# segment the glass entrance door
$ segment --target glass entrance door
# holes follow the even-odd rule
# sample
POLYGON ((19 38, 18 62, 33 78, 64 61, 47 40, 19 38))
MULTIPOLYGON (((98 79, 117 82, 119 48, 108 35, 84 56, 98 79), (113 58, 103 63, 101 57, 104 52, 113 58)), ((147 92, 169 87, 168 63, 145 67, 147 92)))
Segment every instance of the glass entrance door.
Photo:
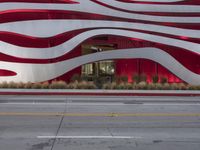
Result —
MULTIPOLYGON (((103 61, 95 62, 87 64, 86 64, 82 66, 82 75, 92 77, 90 76, 102 77, 106 77, 106 76, 110 77, 114 76, 115 72, 115 61, 111 60, 107 60, 103 61)), ((98 52, 111 50, 115 49, 113 47, 113 45, 82 45, 82 55, 85 55, 98 52)))

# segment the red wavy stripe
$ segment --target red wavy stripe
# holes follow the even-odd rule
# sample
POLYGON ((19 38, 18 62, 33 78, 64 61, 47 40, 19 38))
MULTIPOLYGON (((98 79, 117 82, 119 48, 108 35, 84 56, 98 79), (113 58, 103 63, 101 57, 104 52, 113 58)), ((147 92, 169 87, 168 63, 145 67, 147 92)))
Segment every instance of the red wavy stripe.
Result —
POLYGON ((54 47, 55 46, 62 44, 67 41, 76 36, 82 33, 90 30, 99 29, 120 29, 124 30, 133 31, 150 34, 151 35, 156 35, 160 36, 165 37, 187 41, 200 44, 200 38, 189 38, 185 36, 177 36, 161 33, 154 32, 141 30, 132 29, 116 28, 88 28, 84 29, 74 30, 67 32, 65 32, 61 34, 51 37, 43 38, 33 37, 19 34, 10 32, 6 32, 0 31, 0 41, 2 41, 11 44, 23 47, 42 48, 54 47))
POLYGON ((0 3, 9 2, 18 2, 33 3, 60 3, 71 4, 75 4, 80 3, 73 0, 1 0, 0 3))
POLYGON ((183 28, 189 29, 193 29, 200 30, 200 24, 198 23, 190 24, 192 23, 166 23, 160 22, 144 21, 132 19, 127 19, 118 17, 114 17, 103 15, 96 14, 92 13, 79 12, 73 11, 69 11, 51 10, 11 10, 13 11, 8 11, 0 12, 0 23, 14 22, 18 21, 35 20, 55 19, 77 19, 82 20, 80 19, 87 20, 102 20, 113 21, 132 22, 144 23, 153 24, 167 26, 183 28))
MULTIPOLYGON (((103 41, 104 44, 108 43, 109 44, 113 43, 114 44, 115 44, 117 40, 117 44, 120 41, 126 41, 126 43, 121 47, 116 48, 119 49, 133 48, 150 47, 155 47, 161 49, 166 52, 170 54, 172 56, 187 68, 193 72, 200 74, 200 70, 198 64, 200 64, 200 62, 199 55, 195 53, 188 51, 184 49, 179 48, 172 46, 165 45, 157 43, 147 41, 143 40, 130 38, 119 36, 108 36, 109 41, 103 41)), ((70 52, 60 57, 51 59, 26 59, 15 57, 10 56, 0 53, 0 60, 3 61, 13 62, 22 63, 44 64, 45 64, 58 62, 77 57, 81 55, 81 47, 82 43, 79 44, 79 45, 70 52)), ((95 43, 94 37, 93 37, 83 42, 86 43, 93 41, 92 43, 95 43)), ((95 36, 98 37, 100 36, 95 36)))
POLYGON ((109 5, 105 3, 98 0, 90 0, 93 1, 93 2, 105 7, 116 10, 129 13, 140 14, 150 15, 161 16, 176 16, 185 17, 200 16, 200 13, 196 13, 180 12, 181 13, 173 12, 165 12, 167 13, 163 12, 148 12, 136 11, 132 11, 116 7, 112 6, 109 5))
POLYGON ((200 5, 200 1, 196 0, 188 0, 176 2, 159 2, 160 1, 158 0, 158 2, 140 2, 139 0, 115 0, 117 1, 127 3, 132 3, 147 4, 160 4, 167 5, 165 4, 175 5, 179 4, 180 5, 200 5))
POLYGON ((9 32, 0 32, 0 41, 2 41, 15 45, 23 47, 41 48, 45 48, 52 47, 59 45, 67 41, 81 33, 82 33, 89 30, 90 29, 79 29, 81 30, 76 30, 63 33, 52 37, 44 38, 40 38, 23 35, 15 33, 9 32))
MULTIPOLYGON (((164 76, 168 78, 168 82, 171 83, 179 83, 179 82, 183 83, 185 81, 183 81, 175 75, 168 70, 168 69, 154 61, 145 59, 128 59, 124 60, 116 60, 116 70, 115 74, 120 75, 118 76, 126 74, 128 77, 130 83, 132 80, 132 75, 138 73, 136 74, 141 74, 145 73, 147 76, 147 82, 151 83, 152 81, 152 75, 157 74, 160 76, 164 76), (125 65, 120 63, 126 63, 129 65, 125 67, 125 65), (124 67, 127 69, 122 69, 124 67), (147 65, 148 67, 145 66, 147 65), (117 69, 118 68, 120 69, 117 69), (138 69, 139 68, 141 69, 138 69)), ((67 78, 67 82, 71 82, 70 81, 69 77, 73 76, 73 75, 81 72, 81 66, 78 67, 62 75, 51 80, 50 81, 50 82, 56 80, 66 80, 67 78)))
POLYGON ((13 76, 17 75, 17 73, 9 70, 0 69, 0 76, 13 76))

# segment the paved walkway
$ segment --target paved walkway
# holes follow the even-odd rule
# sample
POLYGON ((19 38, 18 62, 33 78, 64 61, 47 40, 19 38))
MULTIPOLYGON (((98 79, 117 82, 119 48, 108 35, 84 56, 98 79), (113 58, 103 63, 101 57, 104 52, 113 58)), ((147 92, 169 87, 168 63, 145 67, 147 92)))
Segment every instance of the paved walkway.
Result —
POLYGON ((63 89, 65 90, 60 89, 56 90, 48 89, 0 89, 0 95, 76 95, 93 96, 200 96, 200 90, 192 91, 194 90, 86 90, 68 89, 63 89))

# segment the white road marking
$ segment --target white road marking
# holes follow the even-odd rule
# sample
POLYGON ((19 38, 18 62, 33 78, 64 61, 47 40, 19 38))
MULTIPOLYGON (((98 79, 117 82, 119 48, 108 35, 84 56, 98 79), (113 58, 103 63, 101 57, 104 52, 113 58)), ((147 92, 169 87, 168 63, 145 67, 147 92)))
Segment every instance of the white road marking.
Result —
POLYGON ((184 105, 182 106, 186 105, 187 106, 193 106, 200 105, 200 103, 194 103, 196 104, 190 103, 192 104, 188 103, 149 103, 135 102, 134 104, 134 102, 129 104, 123 103, 67 103, 68 105, 83 106, 81 105, 86 106, 91 106, 89 105, 96 106, 119 106, 134 105, 144 105, 148 106, 148 105, 152 106, 156 105, 154 106, 163 106, 167 105, 172 106, 177 106, 182 105, 180 106, 184 105))
POLYGON ((2 105, 39 105, 37 106, 42 105, 47 105, 45 106, 52 105, 66 105, 66 103, 43 103, 33 102, 27 103, 29 102, 25 103, 19 103, 21 102, 17 103, 0 103, 0 107, 2 105))
POLYGON ((160 104, 156 103, 158 104, 149 103, 148 104, 144 104, 142 105, 151 106, 200 106, 200 103, 190 103, 192 104, 188 103, 172 103, 160 104))
MULTIPOLYGON (((56 100, 54 99, 59 100, 66 100, 65 96, 64 98, 55 97, 57 98, 53 97, 47 97, 49 98, 43 97, 13 97, 9 98, 5 97, 4 99, 15 100, 56 100)), ((2 97, 1 99, 3 99, 2 97)))
POLYGON ((38 139, 140 139, 143 137, 128 136, 37 136, 38 139))

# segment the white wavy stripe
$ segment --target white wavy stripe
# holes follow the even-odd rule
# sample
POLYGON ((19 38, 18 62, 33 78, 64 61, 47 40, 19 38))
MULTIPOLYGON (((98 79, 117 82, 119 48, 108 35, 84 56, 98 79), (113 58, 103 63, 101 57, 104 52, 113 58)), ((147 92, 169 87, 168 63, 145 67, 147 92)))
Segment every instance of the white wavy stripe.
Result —
MULTIPOLYGON (((129 3, 125 3, 114 0, 99 0, 99 1, 114 7, 126 10, 133 11, 151 12, 187 12, 185 13, 194 12, 200 12, 200 6, 190 5, 166 5, 150 4, 143 4, 129 3)), ((159 2, 158 0, 157 2, 159 2)))
POLYGON ((0 24, 0 31, 3 31, 12 32, 25 35, 36 37, 51 37, 61 33, 70 31, 75 30, 89 28, 99 28, 103 27, 116 28, 135 29, 149 31, 153 32, 169 34, 179 36, 189 37, 196 38, 200 38, 200 32, 199 30, 187 29, 178 28, 174 27, 170 27, 158 25, 147 24, 141 23, 130 23, 128 22, 110 21, 86 20, 63 20, 59 19, 61 20, 43 20, 25 21, 9 23, 0 24))
POLYGON ((186 50, 200 54, 200 44, 198 44, 181 40, 159 36, 155 35, 138 32, 124 30, 114 29, 97 29, 95 30, 87 31, 78 35, 66 42, 60 45, 50 48, 26 48, 17 46, 3 42, 0 43, 0 48, 1 46, 0 52, 9 55, 16 57, 26 58, 45 59, 55 58, 63 55, 69 52, 75 48, 76 46, 80 44, 85 40, 91 37, 99 35, 110 35, 123 36, 133 38, 137 38, 153 42, 155 42, 167 45, 175 46, 177 47, 186 49, 186 50))
MULTIPOLYGON (((93 13, 110 16, 114 17, 118 17, 130 19, 134 19, 147 21, 162 22, 184 23, 200 23, 200 17, 184 17, 158 16, 139 14, 129 13, 116 10, 105 7, 92 2, 89 0, 79 0, 80 2, 80 4, 73 5, 57 4, 47 4, 27 3, 1 3, 0 7, 0 11, 4 11, 18 9, 36 9, 61 10, 78 11, 82 12, 93 13)), ((185 8, 183 9, 182 7, 184 6, 178 6, 178 8, 182 8, 180 9, 185 11, 183 12, 200 12, 200 6, 188 6, 185 8)), ((170 5, 170 12, 174 11, 173 10, 170 5)), ((145 9, 143 10, 142 11, 146 10, 146 8, 142 8, 145 9)), ((162 10, 158 12, 162 12, 162 10)))
POLYGON ((154 2, 165 3, 168 2, 166 3, 170 2, 169 3, 173 2, 177 2, 186 1, 184 0, 131 0, 129 1, 138 2, 154 2))
POLYGON ((117 50, 101 52, 91 54, 78 57, 68 60, 56 63, 50 64, 26 64, 6 62, 0 62, 0 69, 5 69, 14 71, 18 74, 17 75, 12 77, 0 77, 0 81, 11 81, 20 82, 18 81, 26 82, 30 81, 31 82, 40 82, 56 78, 68 72, 73 69, 85 64, 92 62, 103 60, 120 59, 133 58, 140 58, 152 60, 159 63, 169 70, 177 76, 186 82, 193 85, 200 85, 200 75, 196 74, 192 72, 186 68, 170 55, 167 53, 159 49, 150 47, 148 48, 126 49, 117 50))

